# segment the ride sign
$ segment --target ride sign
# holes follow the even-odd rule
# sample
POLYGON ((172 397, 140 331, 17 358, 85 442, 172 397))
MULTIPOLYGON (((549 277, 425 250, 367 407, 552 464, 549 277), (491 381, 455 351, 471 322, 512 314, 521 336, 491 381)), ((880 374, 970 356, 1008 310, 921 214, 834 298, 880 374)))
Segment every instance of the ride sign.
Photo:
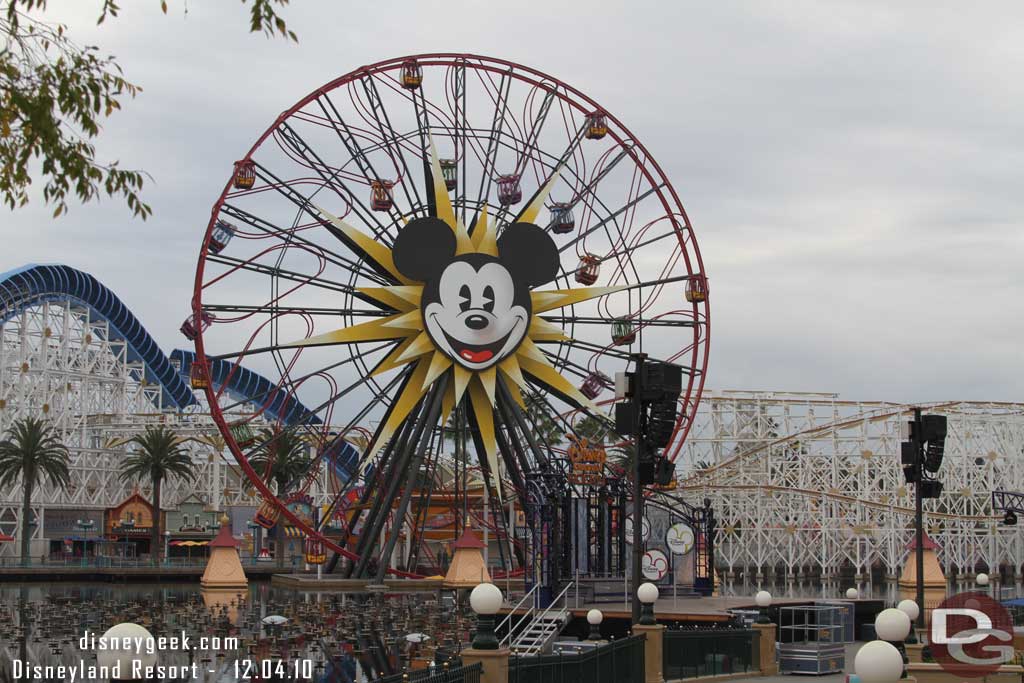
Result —
POLYGON ((607 457, 605 450, 602 445, 591 445, 586 438, 580 438, 572 443, 569 447, 567 453, 569 457, 571 469, 568 478, 569 483, 578 485, 601 486, 605 484, 604 470, 607 457))
POLYGON ((1000 666, 1011 661, 1014 657, 1012 617, 1003 606, 984 593, 976 592, 959 593, 946 599, 931 612, 930 640, 933 657, 946 672, 961 678, 980 678, 996 672, 1000 666))

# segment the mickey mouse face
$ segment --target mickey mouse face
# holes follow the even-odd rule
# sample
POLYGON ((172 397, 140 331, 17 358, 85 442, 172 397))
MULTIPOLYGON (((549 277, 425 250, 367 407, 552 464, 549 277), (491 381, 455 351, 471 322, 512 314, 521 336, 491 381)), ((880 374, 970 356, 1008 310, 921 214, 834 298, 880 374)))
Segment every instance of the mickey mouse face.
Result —
POLYGON ((478 371, 492 366, 515 351, 526 335, 532 311, 529 293, 531 287, 551 281, 558 271, 558 252, 549 235, 534 224, 517 223, 508 227, 497 241, 499 257, 476 253, 455 256, 456 238, 450 227, 437 218, 422 218, 410 222, 400 233, 393 248, 393 257, 397 270, 408 278, 425 282, 421 305, 425 327, 436 347, 446 355, 468 369, 478 371))

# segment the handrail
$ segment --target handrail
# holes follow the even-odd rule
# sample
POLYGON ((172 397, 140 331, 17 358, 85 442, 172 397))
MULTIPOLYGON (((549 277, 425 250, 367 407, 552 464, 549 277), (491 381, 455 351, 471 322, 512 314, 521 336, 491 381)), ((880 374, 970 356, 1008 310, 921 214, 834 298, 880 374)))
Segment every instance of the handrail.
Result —
MULTIPOLYGON (((576 581, 570 581, 566 586, 536 618, 536 621, 540 622, 544 620, 551 610, 552 607, 565 597, 567 593, 574 585, 576 581)), ((541 645, 534 645, 527 649, 527 650, 524 654, 530 655, 535 648, 539 651, 541 645)), ((547 635, 548 628, 545 626, 541 634, 543 636, 547 635)), ((560 610, 565 611, 565 606, 560 610)))
MULTIPOLYGON (((532 596, 541 585, 537 582, 530 591, 526 593, 516 605, 512 608, 508 614, 498 625, 494 630, 499 631, 512 618, 516 610, 520 608, 526 600, 532 596)), ((505 644, 506 640, 510 639, 511 635, 514 631, 523 621, 527 617, 536 609, 533 605, 524 615, 522 615, 515 625, 510 626, 508 631, 500 642, 501 646, 505 644)))

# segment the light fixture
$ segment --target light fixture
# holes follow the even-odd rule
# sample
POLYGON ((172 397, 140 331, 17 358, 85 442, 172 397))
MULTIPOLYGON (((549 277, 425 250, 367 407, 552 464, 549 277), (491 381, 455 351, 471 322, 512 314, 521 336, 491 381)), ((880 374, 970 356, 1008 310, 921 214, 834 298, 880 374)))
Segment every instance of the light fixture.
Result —
POLYGON ((586 616, 590 629, 588 639, 592 641, 597 641, 601 640, 600 626, 603 621, 603 613, 598 609, 590 609, 586 616))
POLYGON ((760 624, 770 624, 771 622, 768 613, 768 609, 772 602, 772 596, 770 592, 761 589, 755 596, 755 603, 760 609, 760 613, 755 623, 760 624))
POLYGON ((854 662, 854 671, 863 683, 893 683, 899 679, 903 671, 903 659, 899 651, 890 643, 880 640, 876 640, 865 644, 857 653, 854 662))
POLYGON ((495 650, 499 648, 499 642, 494 631, 495 621, 494 616, 503 605, 503 597, 499 588, 493 584, 487 583, 482 583, 474 587, 470 595, 470 606, 477 615, 477 629, 472 640, 472 648, 482 650, 495 650))
POLYGON ((659 594, 657 586, 649 582, 645 582, 638 587, 637 591, 637 595, 641 603, 641 612, 639 624, 644 625, 654 625, 657 623, 654 616, 654 604, 658 598, 659 594))

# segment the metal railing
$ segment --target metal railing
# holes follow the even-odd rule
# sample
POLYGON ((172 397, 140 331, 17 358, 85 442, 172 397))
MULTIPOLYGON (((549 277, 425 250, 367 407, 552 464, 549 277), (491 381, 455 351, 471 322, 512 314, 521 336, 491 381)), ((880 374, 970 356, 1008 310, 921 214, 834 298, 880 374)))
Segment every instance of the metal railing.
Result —
MULTIPOLYGON (((540 614, 536 616, 535 621, 543 623, 544 619, 548 616, 551 611, 552 607, 556 606, 566 595, 570 589, 574 586, 574 582, 570 581, 563 589, 540 614)), ((526 649, 523 653, 527 655, 534 654, 540 651, 544 643, 544 639, 551 635, 550 631, 558 629, 558 624, 549 627, 546 623, 540 634, 537 634, 539 638, 538 642, 526 649)), ((516 640, 512 641, 512 647, 515 648, 519 643, 519 639, 526 633, 530 632, 530 626, 527 627, 516 640)), ((560 612, 564 612, 564 608, 560 608, 560 612)))
POLYGON ((745 673, 758 667, 754 652, 760 643, 760 633, 753 629, 726 629, 672 630, 663 631, 663 674, 667 680, 726 674, 745 673))
POLYGON ((482 664, 477 663, 470 665, 451 667, 437 667, 413 670, 374 680, 375 683, 480 683, 482 675, 482 664))
POLYGON ((637 635, 608 643, 598 647, 577 653, 565 652, 553 655, 525 656, 512 656, 509 661, 509 683, 643 683, 645 676, 644 657, 645 635, 637 635))
MULTIPOLYGON (((510 611, 502 621, 497 626, 495 631, 499 633, 508 624, 515 614, 516 610, 520 609, 527 600, 532 598, 540 587, 539 583, 532 587, 510 611)), ((503 647, 507 645, 516 629, 521 625, 526 618, 530 617, 535 610, 536 601, 531 599, 531 605, 525 614, 521 615, 519 620, 514 624, 510 624, 506 633, 500 640, 500 645, 503 647)))
MULTIPOLYGON (((93 557, 54 557, 43 559, 37 557, 30 560, 26 566, 19 557, 0 558, 0 568, 141 568, 204 568, 209 558, 166 558, 161 560, 158 566, 154 567, 151 559, 145 558, 93 557)), ((244 557, 239 559, 243 566, 252 567, 265 566, 269 568, 277 568, 276 562, 258 561, 250 557, 244 557)), ((284 569, 294 571, 294 568, 287 564, 284 569)))

